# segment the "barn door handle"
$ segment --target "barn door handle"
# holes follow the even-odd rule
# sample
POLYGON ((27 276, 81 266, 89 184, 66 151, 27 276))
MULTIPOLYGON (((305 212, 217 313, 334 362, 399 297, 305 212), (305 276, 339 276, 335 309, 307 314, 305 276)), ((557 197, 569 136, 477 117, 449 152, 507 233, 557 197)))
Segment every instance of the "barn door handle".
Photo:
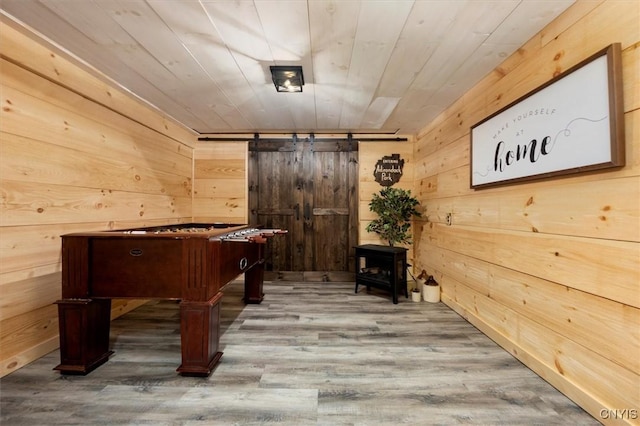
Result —
POLYGON ((311 220, 310 213, 310 204, 308 203, 306 203, 304 209, 304 219, 308 221, 311 220))
POLYGON ((298 204, 296 204, 294 208, 295 210, 295 212, 296 220, 299 220, 300 208, 299 202, 298 204))

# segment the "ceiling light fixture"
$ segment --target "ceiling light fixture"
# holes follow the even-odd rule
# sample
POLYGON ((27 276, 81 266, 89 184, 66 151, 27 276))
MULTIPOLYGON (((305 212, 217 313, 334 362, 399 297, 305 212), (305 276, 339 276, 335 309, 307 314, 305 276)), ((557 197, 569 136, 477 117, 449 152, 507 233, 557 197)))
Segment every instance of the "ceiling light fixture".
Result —
POLYGON ((277 92, 302 92, 302 87, 304 84, 304 78, 301 66, 270 66, 272 76, 272 80, 276 88, 277 92))

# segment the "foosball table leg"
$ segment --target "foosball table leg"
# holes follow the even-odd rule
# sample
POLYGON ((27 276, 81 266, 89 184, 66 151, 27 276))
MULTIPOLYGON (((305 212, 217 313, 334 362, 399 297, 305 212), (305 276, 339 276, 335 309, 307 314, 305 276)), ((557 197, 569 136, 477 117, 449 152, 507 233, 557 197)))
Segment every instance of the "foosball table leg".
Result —
POLYGON ((113 353, 109 348, 109 339, 111 304, 111 299, 64 299, 57 301, 59 318, 60 352, 60 364, 54 368, 64 374, 74 374, 85 375, 106 362, 113 353))
POLYGON ((181 340, 182 363, 176 371, 186 376, 209 376, 222 356, 222 352, 218 351, 220 334, 220 303, 223 296, 220 292, 208 301, 193 301, 183 300, 180 304, 181 340))
POLYGON ((264 259, 261 258, 258 264, 257 264, 245 273, 244 294, 244 302, 247 304, 257 304, 261 303, 264 297, 263 289, 264 271, 264 259))

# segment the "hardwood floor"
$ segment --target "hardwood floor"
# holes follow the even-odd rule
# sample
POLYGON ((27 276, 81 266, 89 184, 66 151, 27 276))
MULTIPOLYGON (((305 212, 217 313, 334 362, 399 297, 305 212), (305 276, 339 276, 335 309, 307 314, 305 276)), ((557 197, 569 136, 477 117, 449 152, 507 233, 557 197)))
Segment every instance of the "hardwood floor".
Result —
POLYGON ((111 346, 115 353, 107 363, 86 376, 64 376, 51 369, 60 362, 57 350, 0 380, 1 425, 250 425, 259 424, 318 425, 476 424, 509 425, 592 425, 598 422, 442 303, 415 303, 401 296, 396 306, 383 291, 361 289, 354 295, 354 283, 265 282, 265 300, 259 306, 242 304, 242 283, 236 281, 225 288, 221 344, 224 355, 210 378, 181 377, 175 370, 180 363, 179 309, 177 302, 153 301, 112 322, 111 346))

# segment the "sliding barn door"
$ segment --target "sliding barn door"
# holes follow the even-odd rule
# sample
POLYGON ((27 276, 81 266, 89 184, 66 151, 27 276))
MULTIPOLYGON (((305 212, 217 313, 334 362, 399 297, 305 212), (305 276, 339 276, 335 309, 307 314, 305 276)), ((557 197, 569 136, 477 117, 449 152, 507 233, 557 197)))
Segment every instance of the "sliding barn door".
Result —
POLYGON ((312 137, 301 140, 294 138, 287 140, 271 140, 261 139, 250 142, 249 187, 249 215, 252 223, 288 230, 287 237, 269 240, 266 267, 268 271, 320 272, 323 277, 329 276, 332 271, 345 272, 353 270, 354 247, 357 242, 357 143, 347 140, 319 140, 312 137))

